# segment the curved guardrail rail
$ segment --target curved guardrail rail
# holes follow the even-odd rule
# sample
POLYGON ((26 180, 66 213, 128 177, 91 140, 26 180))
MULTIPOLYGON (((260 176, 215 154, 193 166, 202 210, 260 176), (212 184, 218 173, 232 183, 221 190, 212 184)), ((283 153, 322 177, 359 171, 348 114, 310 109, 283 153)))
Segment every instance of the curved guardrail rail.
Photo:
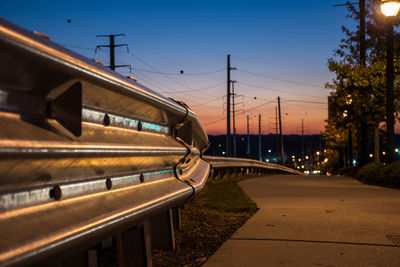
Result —
POLYGON ((212 166, 213 171, 212 174, 212 178, 221 177, 225 175, 235 175, 239 174, 243 175, 256 174, 283 173, 303 175, 303 173, 294 169, 287 167, 281 165, 263 162, 251 159, 236 158, 222 157, 204 156, 203 158, 209 162, 212 166))
POLYGON ((77 247, 87 248, 111 233, 121 232, 171 208, 182 204, 204 186, 210 171, 210 166, 202 157, 202 151, 208 146, 208 138, 194 113, 184 104, 166 98, 137 83, 56 44, 0 18, 0 224, 0 265, 4 266, 37 263, 55 255, 67 254, 77 247))

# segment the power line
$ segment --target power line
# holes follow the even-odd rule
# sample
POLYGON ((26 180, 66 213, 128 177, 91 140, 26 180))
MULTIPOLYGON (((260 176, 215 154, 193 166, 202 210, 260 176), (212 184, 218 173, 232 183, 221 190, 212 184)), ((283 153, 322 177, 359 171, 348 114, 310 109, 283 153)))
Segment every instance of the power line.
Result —
MULTIPOLYGON (((275 103, 275 101, 269 101, 271 102, 267 102, 254 107, 246 110, 245 109, 243 113, 241 113, 237 115, 240 116, 244 115, 244 113, 248 113, 248 112, 258 108, 262 106, 267 105, 273 103, 275 103)), ((202 125, 206 126, 222 121, 227 119, 225 117, 221 119, 219 119, 202 125)))
POLYGON ((223 84, 225 84, 225 82, 221 82, 223 83, 214 84, 214 85, 202 88, 194 89, 190 90, 176 91, 164 92, 167 93, 180 93, 193 92, 197 92, 207 90, 214 88, 223 84))
POLYGON ((296 81, 280 78, 268 75, 252 72, 244 70, 238 69, 238 71, 244 73, 252 75, 266 78, 276 80, 285 82, 295 84, 300 85, 317 88, 321 89, 323 87, 316 85, 307 83, 296 81))
POLYGON ((27 9, 29 9, 30 12, 34 11, 37 13, 44 15, 48 17, 56 20, 60 20, 69 23, 73 23, 71 24, 76 25, 82 28, 90 29, 90 30, 98 32, 99 31, 104 31, 104 28, 97 28, 90 25, 85 24, 73 21, 64 17, 59 17, 49 13, 43 11, 33 6, 27 5, 25 3, 23 4, 19 2, 17 3, 14 1, 10 1, 7 3, 15 6, 20 7, 27 9))
POLYGON ((139 71, 152 73, 168 75, 188 76, 203 75, 215 73, 221 72, 227 70, 225 69, 220 69, 209 71, 202 72, 184 73, 179 73, 165 72, 150 70, 134 68, 134 70, 138 70, 139 71))
POLYGON ((328 103, 326 102, 319 102, 313 101, 297 100, 285 100, 281 102, 283 102, 288 103, 286 102, 302 103, 315 104, 328 105, 328 103))
POLYGON ((277 92, 285 93, 293 95, 305 96, 306 97, 317 98, 321 99, 323 97, 319 97, 305 94, 297 93, 291 91, 287 91, 283 90, 270 88, 257 85, 251 84, 240 82, 241 84, 253 87, 267 90, 277 92))
MULTIPOLYGON (((205 90, 213 88, 221 84, 217 84, 209 87, 203 88, 194 88, 190 86, 176 80, 161 72, 157 69, 137 56, 131 53, 129 53, 130 55, 138 60, 145 65, 152 69, 166 78, 182 86, 183 87, 188 88, 191 90, 174 91, 176 90, 168 92, 169 93, 187 93, 192 92, 205 90)), ((137 71, 139 70, 137 69, 136 69, 137 71)))
POLYGON ((199 106, 203 106, 214 102, 221 101, 221 99, 213 99, 215 100, 211 100, 206 102, 193 105, 190 106, 190 108, 196 107, 199 106))
POLYGON ((182 86, 183 87, 188 88, 192 90, 196 90, 195 89, 174 79, 165 74, 164 74, 154 67, 143 60, 137 56, 129 52, 130 55, 138 60, 145 65, 157 72, 166 78, 182 86))
MULTIPOLYGON (((285 102, 286 105, 297 106, 297 107, 301 107, 308 110, 311 108, 309 106, 301 105, 302 104, 291 103, 285 102)), ((313 109, 327 110, 328 108, 327 104, 325 107, 313 107, 313 109)))

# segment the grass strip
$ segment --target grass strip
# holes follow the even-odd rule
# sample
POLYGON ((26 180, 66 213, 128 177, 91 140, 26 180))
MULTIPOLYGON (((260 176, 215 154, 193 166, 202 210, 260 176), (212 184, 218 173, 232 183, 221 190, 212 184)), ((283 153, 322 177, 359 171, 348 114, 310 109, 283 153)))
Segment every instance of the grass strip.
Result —
POLYGON ((214 254, 221 245, 258 210, 256 205, 243 191, 237 184, 237 182, 245 179, 227 179, 216 182, 210 182, 206 186, 192 202, 186 204, 181 211, 181 229, 175 231, 176 245, 175 251, 167 251, 153 250, 153 266, 201 266, 210 256, 214 254))

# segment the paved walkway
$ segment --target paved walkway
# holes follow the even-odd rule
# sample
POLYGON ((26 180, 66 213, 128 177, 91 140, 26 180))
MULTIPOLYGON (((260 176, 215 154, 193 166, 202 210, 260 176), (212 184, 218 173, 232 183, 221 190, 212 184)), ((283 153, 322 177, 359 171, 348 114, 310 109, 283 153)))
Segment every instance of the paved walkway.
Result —
POLYGON ((243 181, 239 184, 244 190, 257 204, 260 210, 244 225, 206 262, 205 267, 220 266, 374 266, 400 266, 400 190, 390 189, 365 185, 349 178, 332 176, 282 176, 271 176, 243 181), (398 241, 398 247, 388 236, 398 241))

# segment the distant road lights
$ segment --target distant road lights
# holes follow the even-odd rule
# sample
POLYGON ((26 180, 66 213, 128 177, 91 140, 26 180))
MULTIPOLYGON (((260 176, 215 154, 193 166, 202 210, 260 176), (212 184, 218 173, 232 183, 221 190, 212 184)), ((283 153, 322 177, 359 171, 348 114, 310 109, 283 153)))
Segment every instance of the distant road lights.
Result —
POLYGON ((320 155, 320 151, 317 151, 316 154, 318 157, 320 155))
POLYGON ((398 13, 400 8, 400 4, 398 1, 382 0, 380 5, 382 13, 387 17, 392 17, 397 16, 398 13))
POLYGON ((301 162, 301 158, 299 158, 298 161, 301 162))
POLYGON ((384 151, 383 150, 382 155, 386 155, 386 152, 384 151))
POLYGON ((398 153, 399 153, 399 148, 395 148, 395 152, 398 153))
POLYGON ((268 151, 268 153, 271 153, 272 152, 270 148, 268 151))
POLYGON ((326 163, 330 160, 327 158, 325 158, 324 161, 326 163))
POLYGON ((369 154, 369 157, 372 158, 373 158, 373 154, 369 154))
POLYGON ((306 157, 305 155, 305 159, 308 160, 309 158, 308 154, 306 157))
POLYGON ((304 169, 305 167, 306 166, 302 165, 301 168, 304 169))

